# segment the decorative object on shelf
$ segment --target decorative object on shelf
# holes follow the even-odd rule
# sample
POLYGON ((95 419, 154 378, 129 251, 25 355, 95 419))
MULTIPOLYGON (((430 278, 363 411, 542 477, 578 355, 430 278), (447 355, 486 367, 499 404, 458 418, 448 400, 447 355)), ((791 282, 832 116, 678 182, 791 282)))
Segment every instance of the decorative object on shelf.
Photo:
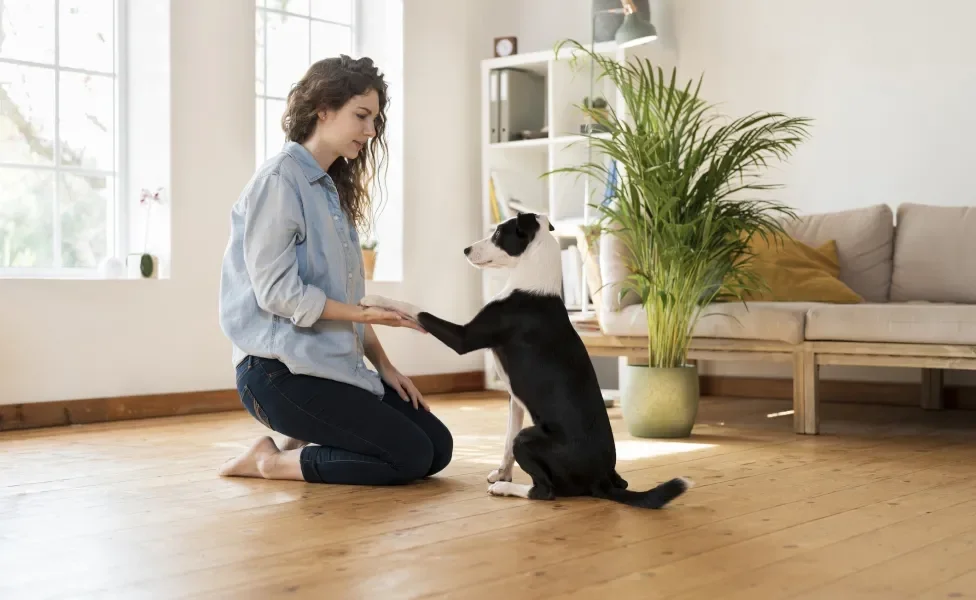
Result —
POLYGON ((372 239, 361 243, 361 248, 363 259, 365 276, 366 280, 372 280, 374 274, 376 257, 377 253, 376 248, 378 244, 378 240, 372 239))
POLYGON ((496 37, 493 42, 494 54, 495 57, 504 57, 513 55, 517 53, 517 37, 515 36, 496 37))
POLYGON ((592 7, 592 38, 595 43, 614 41, 618 43, 629 43, 639 39, 656 37, 656 30, 651 23, 649 0, 593 0, 592 7))
MULTIPOLYGON (((598 96, 593 99, 591 106, 589 97, 584 98, 583 103, 584 107, 596 113, 603 114, 604 120, 608 112, 609 105, 606 99, 602 96, 598 96)), ((607 133, 609 130, 598 122, 594 122, 594 119, 587 117, 585 123, 580 125, 580 132, 584 134, 589 133, 607 133)))
POLYGON ((144 188, 140 192, 139 204, 146 209, 143 252, 129 254, 126 259, 126 264, 129 277, 138 278, 159 278, 159 260, 157 256, 150 254, 148 250, 150 226, 153 204, 162 204, 162 188, 158 188, 152 192, 144 188))
POLYGON ((718 300, 731 298, 744 302, 744 293, 763 286, 762 278, 750 269, 749 239, 755 236, 785 236, 784 217, 796 216, 790 208, 776 201, 752 199, 742 194, 779 187, 755 181, 770 160, 787 158, 806 137, 810 119, 791 117, 779 113, 757 112, 741 118, 727 119, 713 113, 714 108, 699 97, 702 80, 680 83, 675 69, 668 78, 647 59, 633 59, 622 63, 589 50, 577 42, 561 42, 572 47, 599 68, 599 77, 608 77, 620 92, 626 109, 604 113, 583 107, 595 121, 607 127, 612 135, 589 137, 595 153, 614 158, 610 165, 599 159, 555 170, 586 174, 613 186, 609 201, 596 204, 602 235, 613 235, 627 259, 630 274, 620 292, 636 294, 647 317, 649 353, 645 365, 629 365, 622 377, 621 400, 623 416, 630 433, 638 437, 687 437, 696 419, 699 396, 697 367, 687 361, 691 339, 703 307, 718 300), (611 171, 618 164, 619 178, 611 171))

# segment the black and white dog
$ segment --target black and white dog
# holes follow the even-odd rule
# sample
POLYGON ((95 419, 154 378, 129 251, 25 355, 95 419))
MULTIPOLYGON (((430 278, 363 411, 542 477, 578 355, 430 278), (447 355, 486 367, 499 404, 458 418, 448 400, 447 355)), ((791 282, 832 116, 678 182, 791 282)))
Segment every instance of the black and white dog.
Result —
POLYGON ((627 491, 627 483, 616 471, 615 443, 598 380, 585 346, 571 323, 561 296, 562 278, 560 246, 547 217, 525 212, 498 225, 491 236, 464 249, 468 262, 479 268, 508 268, 512 270, 505 288, 466 325, 453 324, 409 304, 379 296, 367 296, 359 304, 393 309, 417 321, 428 332, 459 354, 487 348, 495 354, 500 376, 509 389, 511 398, 508 428, 501 466, 489 475, 489 494, 537 499, 590 495, 644 508, 661 508, 691 487, 691 481, 678 477, 645 492, 627 491), (511 483, 514 461, 532 478, 532 486, 511 483), (534 425, 521 429, 526 409, 534 425))

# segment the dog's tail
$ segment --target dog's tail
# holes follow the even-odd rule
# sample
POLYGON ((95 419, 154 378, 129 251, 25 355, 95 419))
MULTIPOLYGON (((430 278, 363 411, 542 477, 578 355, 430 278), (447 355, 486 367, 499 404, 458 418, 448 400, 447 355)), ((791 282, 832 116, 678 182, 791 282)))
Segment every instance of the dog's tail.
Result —
POLYGON ((600 494, 601 497, 635 507, 653 509, 660 509, 695 485, 689 478, 677 477, 648 490, 639 492, 616 487, 611 487, 600 494))

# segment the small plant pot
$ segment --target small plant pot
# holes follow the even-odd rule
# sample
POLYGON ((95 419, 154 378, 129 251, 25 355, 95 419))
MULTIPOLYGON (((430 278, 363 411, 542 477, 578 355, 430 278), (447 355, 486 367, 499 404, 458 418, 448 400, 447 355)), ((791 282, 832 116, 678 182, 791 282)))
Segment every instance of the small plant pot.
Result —
POLYGON ((376 250, 372 249, 362 249, 362 252, 364 264, 365 280, 372 280, 375 268, 376 254, 376 250))
POLYGON ((623 419, 631 435, 641 438, 680 438, 689 437, 696 419, 700 396, 698 370, 696 365, 671 368, 658 368, 636 365, 628 365, 621 371, 621 408, 623 419))
POLYGON ((159 258, 153 255, 146 253, 137 253, 127 255, 126 264, 128 278, 158 279, 159 274, 159 258))

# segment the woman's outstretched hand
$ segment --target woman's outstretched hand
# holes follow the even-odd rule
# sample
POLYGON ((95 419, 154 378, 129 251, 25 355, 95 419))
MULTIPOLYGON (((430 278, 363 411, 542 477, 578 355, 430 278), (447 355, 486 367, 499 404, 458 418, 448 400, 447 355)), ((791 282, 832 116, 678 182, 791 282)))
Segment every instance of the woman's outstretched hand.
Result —
POLYGON ((416 410, 421 406, 429 412, 430 410, 429 406, 425 403, 421 394, 412 381, 406 376, 401 373, 388 361, 384 361, 383 363, 377 366, 377 370, 383 380, 395 390, 396 390, 403 400, 412 403, 416 410))
POLYGON ((419 323, 396 311, 384 309, 376 307, 360 307, 362 311, 362 322, 377 325, 383 325, 397 327, 408 327, 414 329, 423 333, 427 333, 419 323))

